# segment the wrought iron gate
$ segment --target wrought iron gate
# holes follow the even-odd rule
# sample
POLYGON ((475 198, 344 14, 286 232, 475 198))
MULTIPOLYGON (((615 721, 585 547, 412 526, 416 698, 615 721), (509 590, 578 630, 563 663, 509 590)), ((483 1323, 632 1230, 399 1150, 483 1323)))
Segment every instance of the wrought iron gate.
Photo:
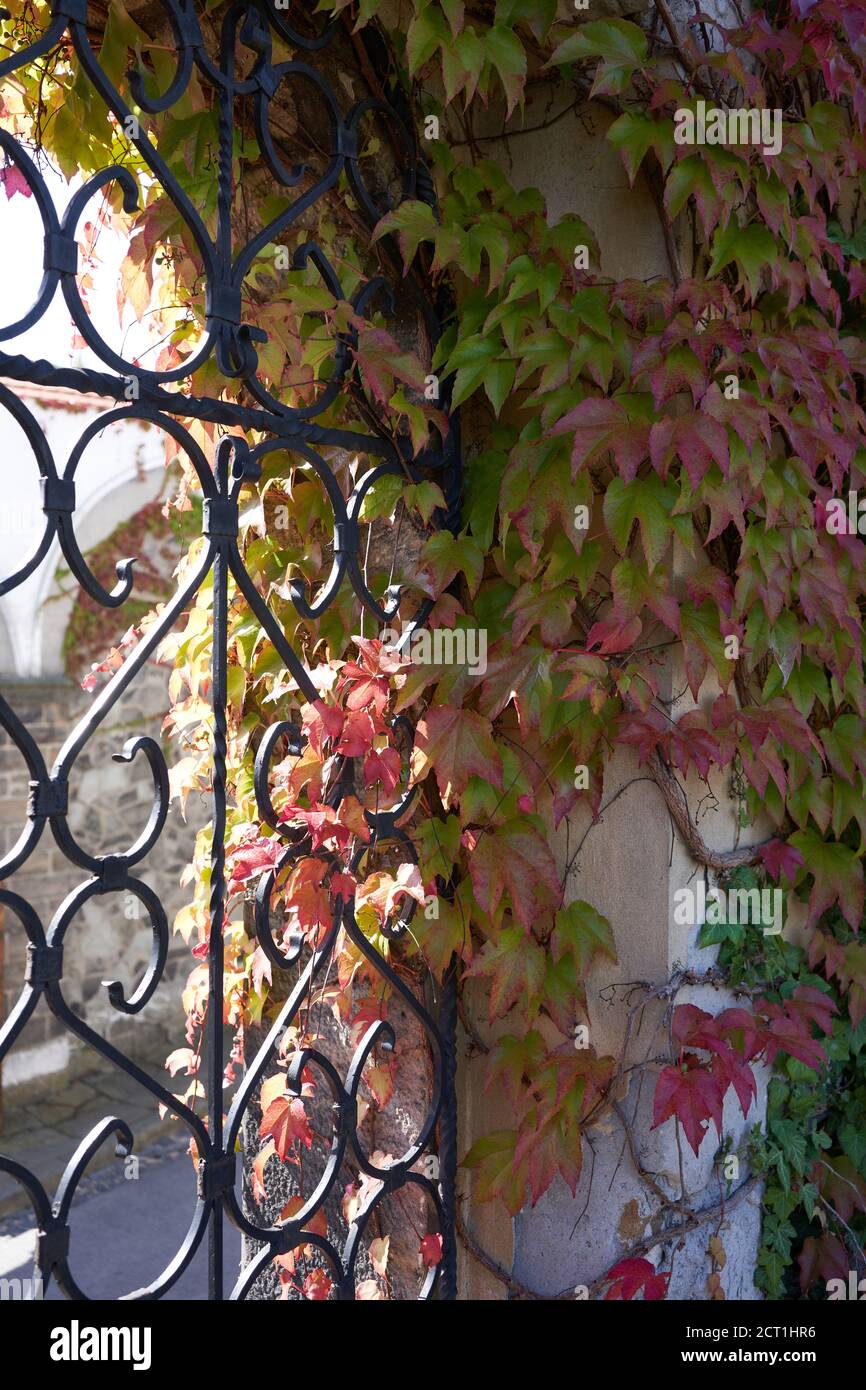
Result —
MULTIPOLYGON (((266 1262, 306 1241, 315 1245, 332 1272, 337 1298, 353 1298, 359 1241, 377 1203, 404 1185, 419 1184, 435 1206, 444 1240, 443 1261, 430 1269, 420 1296, 455 1297, 454 1202, 455 1140, 455 983, 448 979, 436 1020, 359 929, 351 903, 340 911, 319 947, 312 950, 258 1055, 249 1063, 224 1122, 222 1008, 224 954, 228 595, 231 578, 306 699, 316 700, 317 688, 246 569, 238 543, 238 494, 274 449, 291 451, 314 469, 334 512, 331 576, 314 599, 294 585, 291 597, 300 616, 311 620, 326 610, 348 582, 361 605, 384 624, 399 611, 399 594, 389 590, 380 603, 368 589, 358 558, 360 505, 373 482, 385 473, 421 478, 434 469, 450 508, 437 522, 454 529, 459 509, 459 440, 455 421, 440 449, 413 460, 411 449, 381 433, 323 427, 315 419, 342 391, 363 389, 353 361, 354 332, 335 337, 328 387, 313 405, 289 409, 257 375, 260 332, 243 325, 241 285, 254 259, 345 175, 355 203, 371 229, 387 208, 366 186, 359 162, 359 129, 370 114, 387 121, 403 156, 403 195, 434 203, 432 184, 418 153, 407 110, 369 96, 344 113, 331 85, 312 62, 333 40, 336 24, 317 33, 312 19, 291 20, 273 0, 245 0, 220 12, 221 38, 217 60, 206 49, 195 0, 159 0, 174 40, 175 76, 161 96, 150 96, 143 72, 128 73, 129 103, 100 64, 88 33, 88 0, 52 0, 52 19, 42 35, 0 64, 2 78, 68 41, 81 71, 125 130, 194 240, 206 278, 206 328, 200 348, 180 367, 158 373, 125 361, 99 336, 83 305, 77 281, 76 225, 90 196, 117 181, 129 213, 136 205, 136 183, 118 164, 87 179, 60 217, 36 161, 8 132, 0 132, 4 155, 25 177, 42 218, 45 273, 33 308, 0 334, 4 343, 40 321, 59 286, 77 329, 107 370, 74 369, 0 352, 0 377, 106 396, 119 402, 86 431, 61 470, 38 422, 16 393, 0 384, 0 402, 24 431, 41 478, 46 529, 34 554, 0 588, 1 595, 21 584, 44 560, 55 536, 77 584, 105 608, 121 607, 133 588, 132 564, 120 565, 117 586, 109 593, 91 571, 75 539, 76 469, 88 438, 115 420, 145 420, 173 437, 195 470, 203 498, 203 550, 193 572, 93 701, 90 711, 69 733, 51 769, 10 702, 0 697, 0 722, 29 769, 30 795, 19 839, 0 865, 0 900, 28 937, 26 978, 17 1004, 0 1032, 0 1059, 9 1052, 40 1000, 73 1033, 167 1107, 186 1126, 198 1149, 198 1197, 191 1224, 174 1260, 154 1282, 129 1297, 159 1299, 179 1277, 209 1233, 209 1297, 244 1298, 266 1262), (127 1015, 143 1010, 161 981, 168 949, 168 923, 159 898, 135 873, 162 833, 168 812, 168 776, 162 749, 152 737, 131 738, 116 756, 128 764, 141 753, 153 777, 153 803, 148 826, 126 852, 94 857, 79 844, 68 823, 70 772, 85 746, 211 573, 213 585, 212 738, 212 850, 206 1072, 208 1123, 76 1015, 63 994, 63 937, 93 895, 135 893, 150 914, 154 942, 149 969, 130 999, 112 985, 111 1005, 127 1015), (311 1048, 294 1057, 289 1080, 298 1086, 304 1065, 318 1066, 335 1098, 335 1132, 323 1179, 298 1213, 283 1224, 262 1228, 250 1220, 235 1194, 236 1145, 245 1113, 284 1031, 308 998, 341 927, 404 1001, 425 1031, 433 1060, 434 1082, 427 1117, 406 1154, 380 1169, 365 1152, 357 1130, 356 1099, 360 1070, 375 1044, 393 1041, 390 1024, 371 1024, 344 1078, 311 1048), (182 97, 195 70, 217 106, 219 134, 217 228, 213 236, 145 130, 147 116, 168 112, 182 97), (246 246, 233 244, 232 165, 237 99, 253 103, 258 146, 276 183, 301 190, 246 246), (269 106, 282 84, 307 83, 327 110, 331 147, 322 176, 310 182, 303 168, 286 169, 269 131, 269 106), (65 858, 86 876, 45 925, 13 884, 48 826, 65 858), (382 1185, 356 1216, 341 1250, 323 1235, 299 1236, 333 1188, 346 1155, 382 1185), (224 1217, 265 1247, 226 1296, 221 1285, 224 1217), (227 385, 243 386, 248 404, 180 391, 211 355, 227 385), (337 486, 324 453, 334 446, 373 460, 348 500, 337 486), (211 464, 182 421, 194 419, 239 431, 220 440, 211 464), (274 33, 305 59, 272 62, 274 33), (434 1147, 439 1152, 438 1182, 419 1170, 419 1160, 434 1147), (238 44, 254 55, 244 76, 235 65, 238 44), (264 436, 251 445, 242 431, 264 436)), ((46 1284, 53 1276, 68 1298, 87 1298, 71 1270, 69 1212, 79 1182, 96 1150, 113 1134, 124 1151, 135 1138, 123 1118, 107 1118, 80 1141, 53 1198, 29 1169, 0 1156, 0 1167, 26 1189, 38 1223, 37 1268, 46 1284)), ((300 741, 300 731, 283 723, 270 727, 257 753, 254 787, 261 820, 284 839, 283 865, 304 849, 276 823, 268 789, 269 762, 281 735, 300 741)), ((258 940, 276 967, 287 965, 268 928, 272 873, 259 884, 257 918, 258 940)), ((400 822, 414 804, 414 790, 386 813, 367 813, 375 840, 401 839, 400 822)), ((339 277, 318 246, 308 242, 295 251, 296 268, 312 261, 336 298, 344 298, 339 277)), ((354 296, 359 315, 389 284, 380 276, 354 296)), ((420 305, 431 342, 440 336, 438 310, 427 302, 420 305)), ((350 770, 331 798, 337 805, 350 781, 350 770)), ((426 623, 432 604, 426 603, 412 621, 426 623)))

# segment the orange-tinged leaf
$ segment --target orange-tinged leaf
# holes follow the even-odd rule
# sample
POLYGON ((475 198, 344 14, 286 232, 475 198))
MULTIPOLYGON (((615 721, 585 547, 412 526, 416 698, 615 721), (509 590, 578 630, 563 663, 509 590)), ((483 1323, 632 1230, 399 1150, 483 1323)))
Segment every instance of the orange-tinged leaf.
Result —
POLYGON ((470 860, 470 872, 476 896, 483 909, 491 915, 495 913, 504 892, 508 892, 514 914, 528 933, 541 916, 558 908, 561 898, 561 887, 554 857, 546 841, 529 822, 515 819, 480 836, 470 860))
POLYGON ((490 721, 474 711, 445 705, 432 707, 417 725, 413 767, 416 779, 423 777, 429 767, 433 768, 446 809, 466 790, 470 777, 474 775, 485 779, 501 790, 504 783, 500 754, 493 740, 490 721))
POLYGON ((252 1169, 253 1176, 252 1180, 253 1194, 256 1200, 263 1201, 267 1195, 264 1180, 264 1172, 269 1160, 276 1152, 276 1144, 271 1139, 257 1155, 253 1162, 252 1169))
POLYGON ((300 1098, 283 1095, 275 1098, 263 1115, 260 1125, 260 1135, 263 1139, 269 1136, 273 1138, 278 1156, 283 1162, 287 1159, 290 1149, 296 1142, 304 1144, 307 1148, 311 1147, 313 1135, 308 1122, 304 1105, 300 1098))
POLYGON ((513 1216, 524 1206, 527 1177, 526 1163, 515 1162, 516 1130, 500 1130, 483 1137, 474 1144, 463 1161, 463 1166, 476 1171, 472 1190, 474 1199, 481 1203, 499 1197, 513 1216))

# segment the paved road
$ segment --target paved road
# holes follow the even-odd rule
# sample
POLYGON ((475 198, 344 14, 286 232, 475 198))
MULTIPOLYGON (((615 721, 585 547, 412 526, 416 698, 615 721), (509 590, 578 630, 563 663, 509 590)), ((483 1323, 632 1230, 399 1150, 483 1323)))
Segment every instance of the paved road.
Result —
MULTIPOLYGON (((137 1178, 125 1177, 122 1159, 81 1182, 71 1210, 70 1268, 81 1289, 92 1299, 116 1299, 151 1282, 167 1266, 182 1243, 195 1206, 195 1175, 191 1161, 180 1141, 173 1140, 154 1143, 141 1151, 137 1178)), ((0 1217, 0 1279, 31 1277, 35 1229, 31 1211, 0 1217)), ((180 1300, 198 1300, 207 1298, 207 1242, 205 1237, 189 1267, 165 1297, 180 1300)), ((226 1221, 224 1262, 226 1291, 230 1291, 237 1277, 240 1259, 240 1234, 226 1221)), ((64 1297, 52 1283, 45 1296, 48 1300, 64 1297)))

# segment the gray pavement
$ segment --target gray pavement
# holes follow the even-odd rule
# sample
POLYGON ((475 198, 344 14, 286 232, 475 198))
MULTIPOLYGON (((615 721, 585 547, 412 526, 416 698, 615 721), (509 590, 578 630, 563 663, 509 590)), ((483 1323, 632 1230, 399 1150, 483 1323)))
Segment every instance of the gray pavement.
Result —
MULTIPOLYGON (((5 1113, 0 1150, 33 1170, 52 1197, 60 1175, 79 1141, 95 1123, 111 1113, 126 1120, 134 1132, 136 1164, 115 1156, 113 1141, 101 1146, 78 1185, 70 1214, 70 1270, 83 1292, 92 1299, 117 1299, 152 1282, 163 1271, 182 1245, 196 1206, 196 1176, 178 1123, 160 1121, 155 1106, 122 1076, 95 1076, 71 1083, 48 1101, 5 1113)), ((31 1276, 36 1223, 29 1202, 12 1179, 0 1174, 0 1279, 27 1279, 31 1276)), ((207 1298, 207 1240, 205 1236, 188 1268, 165 1297, 192 1301, 207 1298)), ((240 1234, 226 1221, 224 1261, 226 1292, 232 1288, 240 1266, 240 1234)), ((53 1283, 44 1294, 47 1299, 64 1298, 53 1283)))

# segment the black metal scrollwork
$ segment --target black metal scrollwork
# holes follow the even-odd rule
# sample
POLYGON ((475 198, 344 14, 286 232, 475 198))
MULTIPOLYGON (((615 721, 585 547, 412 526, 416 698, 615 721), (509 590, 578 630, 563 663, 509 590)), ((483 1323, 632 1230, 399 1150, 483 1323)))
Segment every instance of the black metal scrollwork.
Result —
MULTIPOLYGON (((86 179, 60 215, 35 159, 9 134, 0 130, 0 147, 29 185, 42 224, 44 274, 33 305, 16 323, 0 328, 1 343, 38 324, 59 288, 78 331, 104 368, 75 369, 0 351, 0 376, 99 394, 119 403, 86 427, 61 471, 34 414, 2 383, 0 403, 22 429, 42 481, 45 530, 33 553, 0 586, 0 596, 22 584, 44 560, 55 537, 77 583, 102 607, 120 607, 134 588, 133 558, 121 560, 110 592, 92 574, 75 538, 76 471, 91 438, 115 421, 145 420, 173 438, 195 471, 203 497, 203 545, 175 595, 96 696, 88 712, 69 733, 51 769, 8 700, 0 696, 0 723, 29 768, 30 801, 19 839, 0 864, 0 880, 8 880, 29 860, 47 824, 65 859, 90 875, 61 902, 46 928, 22 896, 5 887, 0 898, 28 937, 28 965, 19 1001, 0 1032, 0 1060, 13 1046, 41 997, 64 1026, 137 1083, 186 1127, 199 1155, 198 1196, 188 1229, 167 1269, 131 1298, 158 1299, 177 1281, 209 1233, 210 1298, 223 1299, 221 1246, 224 1217, 263 1246, 228 1296, 243 1300, 268 1261, 303 1242, 319 1249, 341 1299, 354 1297, 355 1265, 366 1227, 379 1203, 401 1187, 419 1187, 433 1205, 444 1237, 444 1257, 427 1273, 420 1297, 455 1297, 454 1208, 455 1131, 454 988, 449 982, 436 1020, 358 927, 352 902, 340 900, 332 924, 307 961, 256 1057, 249 1063, 224 1122, 222 1017, 227 789, 227 655, 229 583, 244 597, 306 701, 317 699, 316 684, 246 569, 238 541, 238 496, 276 449, 302 460, 323 488, 333 515, 332 571, 315 595, 299 579, 290 585, 290 599, 302 620, 321 616, 348 582, 359 604, 385 623, 400 609, 400 592, 390 588, 378 599, 368 588, 359 558, 361 506, 372 484, 385 473, 417 478, 434 469, 449 505, 439 524, 455 527, 459 511, 459 435, 454 417, 446 440, 414 461, 409 448, 382 433, 332 427, 318 420, 344 390, 364 391, 354 364, 355 330, 335 335, 330 371, 316 400, 302 406, 283 403, 258 373, 263 331, 243 321, 242 285, 257 256, 345 177, 354 201, 371 229, 388 205, 367 186, 359 157, 361 123, 370 117, 387 122, 402 159, 403 196, 433 198, 432 185, 403 114, 377 97, 357 101, 347 113, 313 59, 329 47, 338 26, 291 18, 267 0, 240 0, 222 14, 218 54, 210 56, 193 0, 160 0, 177 60, 169 85, 155 93, 152 74, 134 68, 126 76, 126 98, 103 69, 89 37, 87 0, 55 0, 44 34, 0 63, 0 79, 69 42, 80 70, 130 137, 147 169, 182 220, 203 269, 205 329, 200 343, 182 365, 160 370, 130 363, 103 340, 89 317, 78 284, 77 225, 93 193, 118 185, 127 213, 137 209, 138 190, 129 170, 114 164, 86 179), (94 895, 134 894, 148 913, 153 939, 150 963, 129 998, 118 980, 105 983, 112 1008, 128 1014, 143 1010, 161 982, 170 934, 160 898, 133 872, 162 835, 170 796, 163 752, 150 737, 131 738, 114 757, 149 768, 154 794, 148 821, 126 851, 99 857, 82 848, 69 826, 70 777, 84 748, 207 579, 213 577, 212 750, 213 813, 206 1069, 208 1123, 76 1015, 63 993, 63 941, 84 906, 94 895), (381 1020, 368 1027, 343 1078, 325 1054, 308 1047, 292 1059, 288 1083, 299 1091, 305 1068, 316 1070, 333 1097, 336 1128, 324 1172, 299 1212, 278 1227, 252 1223, 235 1194, 235 1150, 245 1115, 285 1032, 307 1002, 341 930, 403 1001, 428 1038, 434 1080, 426 1116, 401 1156, 378 1168, 359 1137, 356 1104, 362 1069, 375 1046, 394 1047, 395 1031, 381 1020), (211 230, 145 130, 146 119, 168 112, 187 90, 194 71, 214 98, 218 132, 216 222, 211 230), (237 102, 250 102, 261 156, 287 203, 247 244, 237 247, 232 223, 233 159, 237 102), (271 131, 271 105, 285 87, 321 104, 331 143, 315 177, 304 164, 286 167, 271 131), (379 1184, 352 1222, 342 1250, 321 1234, 300 1233, 330 1195, 346 1155, 379 1184), (329 449, 348 449, 373 462, 346 501, 324 454, 329 449), (239 433, 221 440, 211 464, 183 421, 192 419, 257 434, 253 445, 239 433), (210 358, 242 402, 183 390, 210 358), (438 1143, 439 1181, 417 1172, 418 1159, 438 1143), (273 62, 273 35, 302 58, 273 62), (239 46, 253 58, 239 71, 239 46), (128 400, 129 377, 137 381, 136 400, 128 400)), ((73 1275, 68 1214, 78 1184, 98 1146, 114 1134, 120 1153, 131 1150, 135 1138, 122 1117, 109 1116, 82 1139, 52 1199, 32 1172, 0 1155, 0 1167, 27 1191, 39 1228, 37 1264, 44 1281, 54 1277, 68 1298, 88 1298, 73 1275)), ((258 941, 275 966, 291 964, 270 935, 269 904, 276 882, 310 843, 277 821, 268 786, 269 763, 281 738, 300 751, 302 735, 296 726, 278 722, 264 734, 254 772, 260 819, 284 840, 282 859, 259 883, 256 910, 258 941)), ((396 840, 409 858, 412 846, 399 824, 415 803, 407 789, 389 811, 367 815, 374 842, 396 840)), ((313 267, 336 298, 346 299, 339 276, 314 240, 294 252, 293 268, 313 267)), ((393 300, 389 278, 376 276, 351 301, 357 317, 393 300)), ((413 289, 431 341, 441 334, 437 310, 413 289)), ((387 928, 394 939, 408 929, 408 916, 387 928)), ((426 622, 432 604, 424 603, 413 621, 426 622)), ((331 794, 336 802, 349 787, 346 781, 331 794)))

